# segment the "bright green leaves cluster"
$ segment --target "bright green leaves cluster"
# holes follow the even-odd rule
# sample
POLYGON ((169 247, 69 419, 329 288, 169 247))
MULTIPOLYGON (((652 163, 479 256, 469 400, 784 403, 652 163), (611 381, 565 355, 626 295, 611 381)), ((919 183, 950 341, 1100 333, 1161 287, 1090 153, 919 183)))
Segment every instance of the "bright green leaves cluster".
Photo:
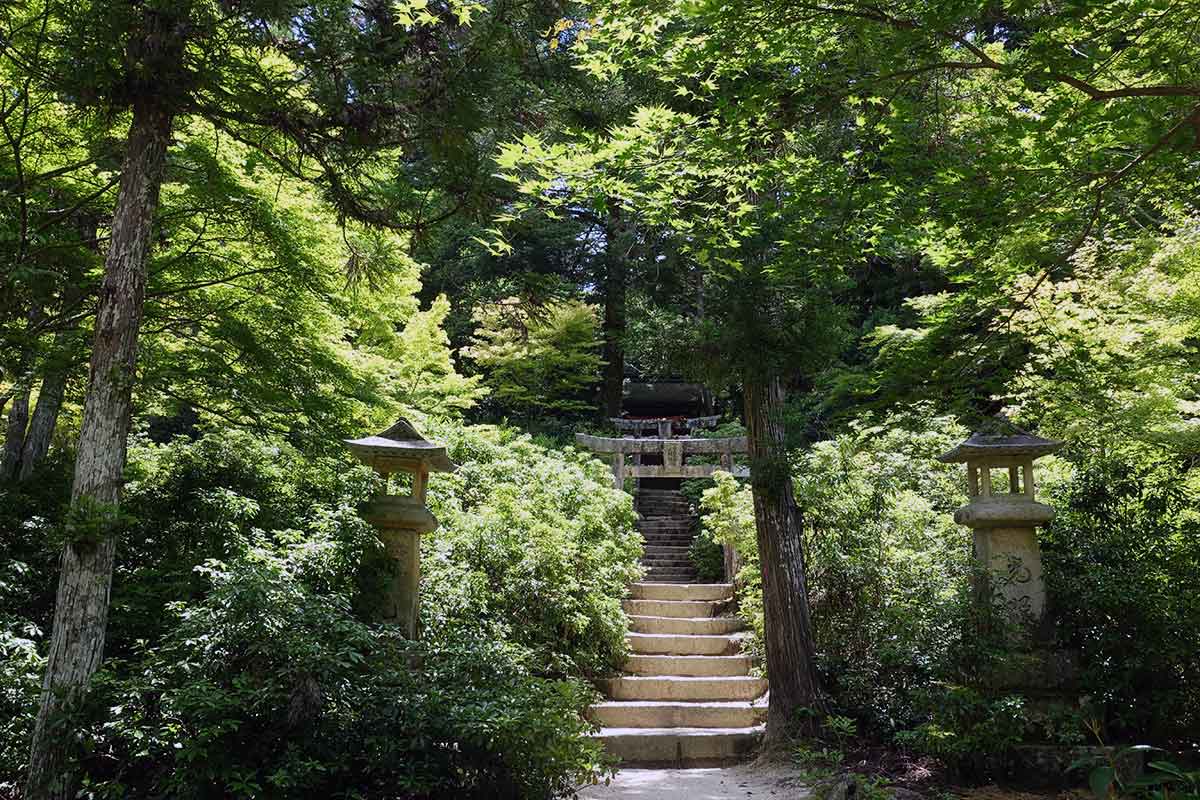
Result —
POLYGON ((604 464, 586 454, 545 448, 510 429, 444 428, 437 432, 461 468, 452 475, 439 475, 431 484, 431 505, 444 527, 423 542, 427 595, 424 612, 431 626, 461 627, 467 624, 497 625, 498 635, 527 649, 529 669, 540 675, 605 675, 621 668, 626 651, 625 620, 619 604, 628 584, 639 578, 642 542, 629 496, 612 488, 611 475, 604 464))
POLYGON ((463 356, 473 361, 485 373, 495 403, 501 411, 528 419, 542 414, 585 411, 594 406, 587 392, 594 383, 601 365, 595 308, 577 301, 556 301, 539 308, 511 298, 477 308, 474 317, 478 327, 471 345, 463 350, 463 356))
POLYGON ((169 415, 188 404, 209 418, 331 441, 357 425, 382 426, 397 414, 417 409, 430 413, 458 414, 482 395, 477 381, 458 374, 443 326, 450 304, 442 297, 422 312, 417 305, 420 266, 407 253, 407 237, 338 220, 311 188, 254 157, 251 148, 214 133, 211 127, 198 122, 189 126, 172 158, 171 179, 164 185, 161 218, 164 244, 152 260, 142 352, 143 378, 137 390, 143 410, 169 415))

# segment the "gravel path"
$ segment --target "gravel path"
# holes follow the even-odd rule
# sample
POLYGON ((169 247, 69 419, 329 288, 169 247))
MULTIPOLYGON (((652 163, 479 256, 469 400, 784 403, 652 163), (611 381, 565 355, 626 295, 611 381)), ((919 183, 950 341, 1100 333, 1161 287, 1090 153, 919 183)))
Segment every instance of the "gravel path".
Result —
POLYGON ((747 764, 724 768, 674 769, 626 769, 621 771, 609 786, 593 786, 581 790, 580 797, 589 800, 724 800, 728 798, 759 798, 763 800, 801 800, 811 797, 808 789, 800 783, 794 772, 785 767, 771 766, 757 766, 747 764))

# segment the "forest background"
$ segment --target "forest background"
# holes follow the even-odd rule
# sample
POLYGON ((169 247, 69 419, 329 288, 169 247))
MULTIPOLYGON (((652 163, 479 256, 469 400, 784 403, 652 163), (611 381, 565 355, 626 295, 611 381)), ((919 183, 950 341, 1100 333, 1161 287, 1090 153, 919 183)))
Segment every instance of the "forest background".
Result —
MULTIPOLYGON (((614 670, 625 656, 619 596, 636 574, 640 548, 629 498, 609 488, 605 467, 569 446, 574 430, 603 430, 627 377, 704 380, 733 429, 759 414, 779 422, 758 478, 760 496, 795 497, 812 613, 815 669, 828 719, 850 719, 857 734, 987 776, 981 756, 1029 741, 1141 743, 1187 752, 1200 741, 1200 429, 1197 425, 1200 327, 1200 48, 1195 1, 853 3, 210 3, 158 0, 138 4, 31 2, 0 6, 0 238, 5 266, 0 304, 0 401, 5 423, 0 494, 0 792, 144 796, 560 795, 607 770, 581 715, 592 697, 587 680, 614 670), (1060 514, 1042 538, 1057 637, 1080 654, 1087 705, 1050 719, 1007 694, 968 689, 998 656, 991 643, 966 635, 967 535, 948 520, 964 497, 961 476, 932 459, 998 412, 1068 446, 1047 463, 1043 489, 1060 514), (423 640, 407 643, 373 622, 372 596, 388 567, 355 510, 377 487, 342 451, 340 439, 383 428, 403 413, 465 466, 430 485, 441 529, 424 543, 423 640), (113 584, 99 641, 82 637, 92 670, 43 740, 59 743, 29 770, 63 554, 88 552, 113 584), (53 763, 71 786, 44 782, 53 763)), ((752 490, 726 478, 691 489, 705 512, 705 540, 736 542, 748 560, 740 597, 763 639, 752 490)))

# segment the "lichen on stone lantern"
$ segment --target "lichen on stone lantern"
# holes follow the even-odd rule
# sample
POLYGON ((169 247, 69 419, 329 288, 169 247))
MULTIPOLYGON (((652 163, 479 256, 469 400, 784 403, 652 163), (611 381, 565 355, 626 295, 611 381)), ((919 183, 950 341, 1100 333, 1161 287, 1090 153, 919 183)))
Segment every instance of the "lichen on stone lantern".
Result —
POLYGON ((377 435, 345 441, 346 445, 357 458, 384 478, 384 492, 374 498, 365 510, 364 518, 375 527, 389 555, 395 562, 395 569, 384 602, 384 620, 399 625, 410 639, 418 636, 418 591, 420 572, 420 535, 437 529, 438 521, 425 505, 428 477, 431 472, 455 471, 456 466, 449 458, 444 447, 423 438, 408 421, 402 418, 392 426, 377 435), (394 476, 407 476, 407 494, 391 494, 394 476))
POLYGON ((1054 509, 1035 500, 1034 460, 1062 448, 1062 442, 1045 439, 1026 432, 999 417, 991 429, 977 432, 937 460, 947 463, 966 463, 970 503, 954 512, 954 521, 973 530, 975 557, 983 568, 987 581, 980 589, 1025 612, 1034 623, 1040 622, 1045 613, 1046 595, 1036 528, 1052 521, 1054 509), (993 492, 992 470, 1003 470, 1008 492, 993 492))

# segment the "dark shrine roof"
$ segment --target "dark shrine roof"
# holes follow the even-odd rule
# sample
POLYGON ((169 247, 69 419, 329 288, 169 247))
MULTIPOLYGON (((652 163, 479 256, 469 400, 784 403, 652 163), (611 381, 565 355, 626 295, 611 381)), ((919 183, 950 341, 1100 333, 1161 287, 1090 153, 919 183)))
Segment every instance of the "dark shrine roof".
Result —
POLYGON ((433 443, 422 437, 406 419, 400 418, 394 425, 378 434, 358 439, 343 441, 361 458, 375 456, 403 457, 407 456, 426 461, 432 471, 454 471, 458 467, 449 459, 444 445, 433 443))

